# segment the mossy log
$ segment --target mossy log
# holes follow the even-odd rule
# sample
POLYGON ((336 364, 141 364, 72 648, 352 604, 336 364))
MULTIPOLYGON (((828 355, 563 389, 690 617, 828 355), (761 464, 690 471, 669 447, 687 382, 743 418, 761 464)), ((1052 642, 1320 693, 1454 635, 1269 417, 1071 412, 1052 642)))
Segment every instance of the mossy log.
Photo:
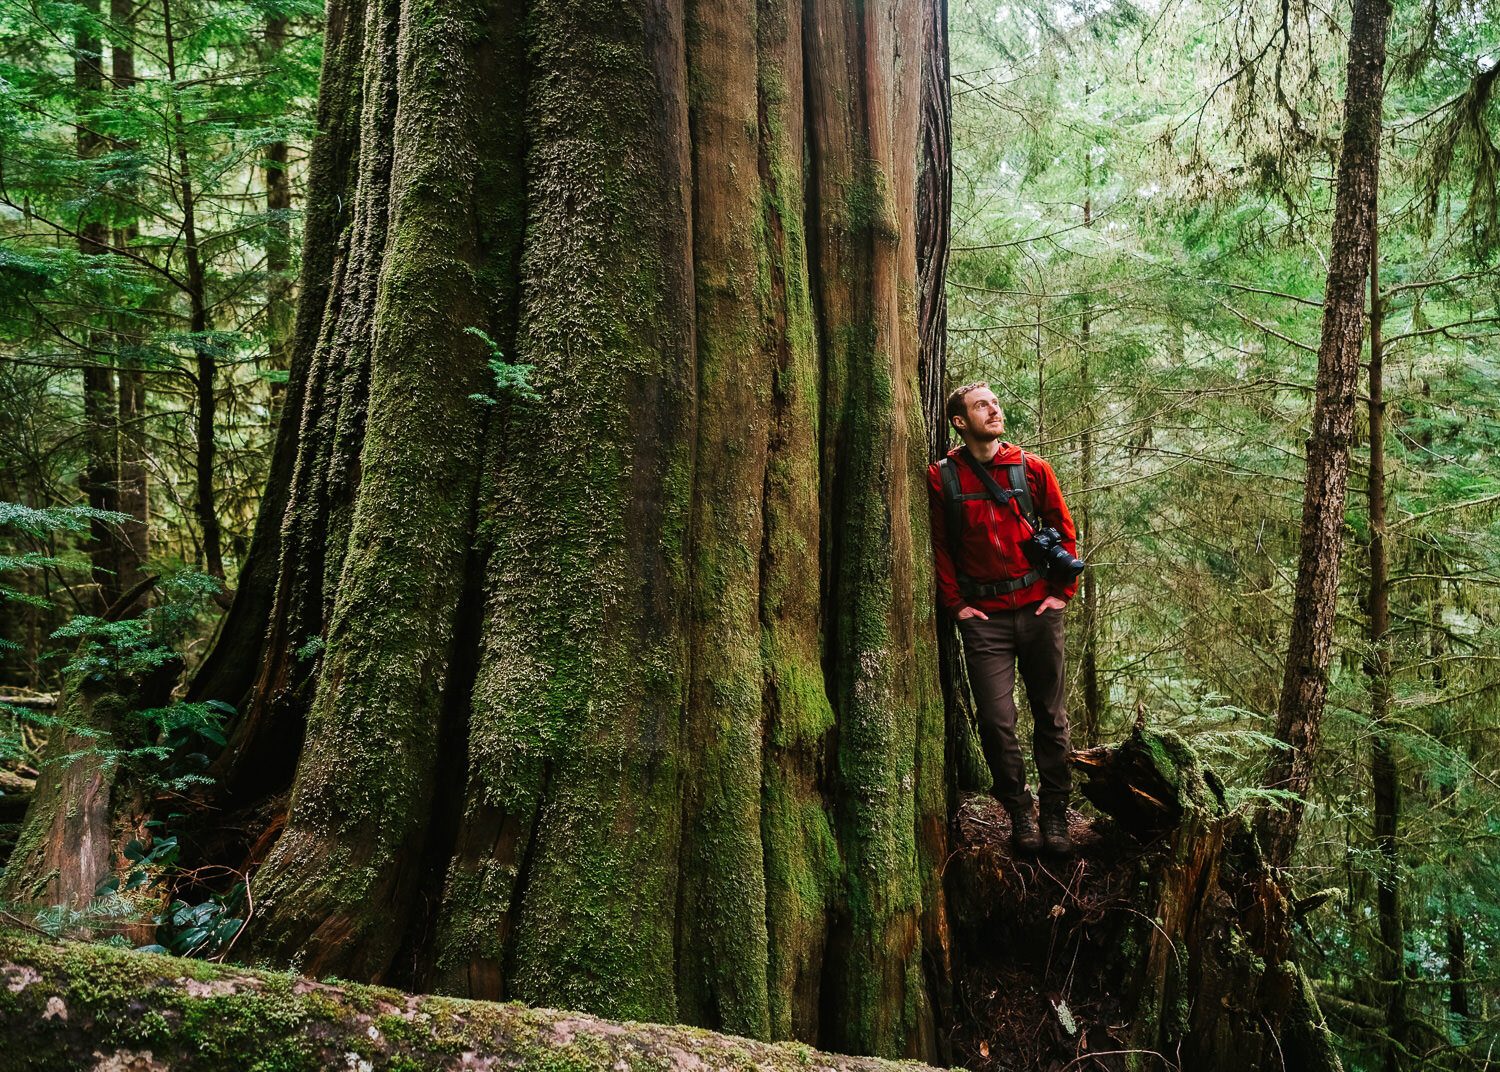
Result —
POLYGON ((61 943, 0 930, 0 1071, 93 1069, 137 1072, 267 1070, 298 1072, 505 1068, 546 1072, 791 1072, 920 1072, 926 1065, 830 1055, 799 1044, 771 1044, 684 1027, 618 1022, 523 1005, 414 995, 375 986, 321 983, 290 973, 263 972, 79 943, 61 943))
POLYGON ((1340 1067, 1311 986, 1291 955, 1292 904, 1263 859, 1246 814, 1228 809, 1220 781, 1176 734, 1137 728, 1124 743, 1073 753, 1082 793, 1106 815, 1090 821, 1075 811, 1070 826, 1080 851, 1069 861, 1017 858, 1009 852, 1009 823, 1003 808, 974 796, 959 809, 947 882, 957 950, 965 954, 955 969, 962 1017, 955 1041, 955 1059, 980 1071, 1065 1066, 1130 1069, 1191 1068, 1228 1072, 1288 1068, 1332 1072, 1340 1067))

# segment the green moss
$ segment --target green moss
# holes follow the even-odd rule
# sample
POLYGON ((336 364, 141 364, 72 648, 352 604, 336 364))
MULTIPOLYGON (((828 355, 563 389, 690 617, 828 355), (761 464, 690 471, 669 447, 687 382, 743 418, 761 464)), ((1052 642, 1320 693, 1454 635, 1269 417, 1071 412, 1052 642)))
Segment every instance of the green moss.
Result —
MULTIPOLYGON (((359 976, 383 972, 402 936, 390 918, 403 919, 416 885, 405 880, 426 828, 437 758, 433 716, 443 708, 455 614, 471 538, 472 510, 482 432, 468 397, 486 386, 485 348, 463 329, 489 323, 489 296, 480 285, 488 252, 480 242, 471 206, 479 178, 469 164, 515 148, 495 145, 487 119, 497 81, 478 77, 486 57, 474 45, 474 8, 464 0, 436 0, 403 30, 405 62, 400 65, 401 114, 390 198, 392 209, 384 262, 366 266, 381 282, 374 309, 367 426, 360 461, 361 473, 322 666, 286 830, 255 882, 262 921, 250 934, 257 955, 282 961, 305 947, 311 966, 359 976)), ((381 197, 381 191, 361 187, 360 198, 381 197)))
POLYGON ((675 1014, 674 940, 680 785, 677 738, 685 685, 686 646, 679 619, 685 602, 691 481, 688 428, 692 361, 684 319, 690 311, 683 184, 664 183, 656 101, 663 97, 638 11, 601 3, 539 3, 527 15, 528 65, 549 75, 532 82, 526 106, 529 214, 515 359, 531 366, 542 404, 516 406, 492 455, 486 536, 490 548, 479 673, 473 693, 465 832, 484 840, 453 862, 438 937, 455 985, 465 985, 459 966, 477 953, 503 972, 506 991, 540 1002, 670 1020, 675 1014))
POLYGON ((453 1067, 467 1055, 537 1072, 652 1072, 696 1062, 710 1072, 760 1068, 769 1072, 815 1064, 841 1072, 896 1072, 899 1066, 758 1043, 684 1028, 611 1023, 519 1006, 413 996, 387 989, 329 987, 280 973, 255 972, 93 946, 61 945, 0 931, 0 963, 8 977, 0 991, 0 1021, 8 1025, 7 1049, 0 1052, 0 1069, 13 1067, 7 1056, 23 1054, 27 1067, 73 1067, 120 1050, 146 1051, 179 1072, 222 1072, 233 1067, 265 1072, 305 1072, 346 1066, 349 1053, 381 1070, 423 1070, 453 1067), (61 998, 68 1018, 42 1016, 49 999, 61 998))
POLYGON ((1223 794, 1195 751, 1186 741, 1173 731, 1147 728, 1135 734, 1132 741, 1142 755, 1146 758, 1161 781, 1175 792, 1178 804, 1186 811, 1205 816, 1219 817, 1225 814, 1227 809, 1223 794))

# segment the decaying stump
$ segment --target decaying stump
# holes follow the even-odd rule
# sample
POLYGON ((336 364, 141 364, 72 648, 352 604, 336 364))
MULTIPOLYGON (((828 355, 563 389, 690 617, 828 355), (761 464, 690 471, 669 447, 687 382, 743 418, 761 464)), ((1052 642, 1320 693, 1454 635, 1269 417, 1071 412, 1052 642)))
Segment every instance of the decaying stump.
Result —
POLYGON ((917 1063, 830 1055, 796 1043, 771 1044, 685 1027, 624 1023, 519 1005, 411 995, 391 989, 359 985, 330 985, 285 973, 267 973, 76 943, 54 943, 0 930, 0 1072, 28 1069, 110 1069, 135 1072, 234 1072, 239 1069, 328 1070, 532 1069, 570 1072, 927 1072, 917 1063))
MULTIPOLYGON (((103 657, 86 661, 87 641, 57 706, 57 720, 50 730, 38 776, 0 878, 0 901, 81 909, 96 897, 96 888, 123 863, 119 850, 131 840, 145 838, 146 803, 138 786, 120 782, 120 752, 149 743, 138 713, 165 704, 182 665, 176 657, 148 660, 129 670, 119 670, 103 657)), ((149 933, 136 936, 149 941, 149 933)))
POLYGON ((1017 859, 1009 853, 1009 822, 1001 806, 979 796, 965 802, 955 820, 955 852, 945 875, 959 954, 955 1058, 972 1069, 1098 1069, 1330 1070, 1340 1067, 1307 980, 1290 956, 1290 903, 1264 863, 1245 814, 1229 811, 1216 775, 1173 733, 1138 729, 1122 744, 1073 754, 1082 794, 1106 815, 1090 822, 1075 811, 1070 823, 1080 851, 1069 861, 1017 859))

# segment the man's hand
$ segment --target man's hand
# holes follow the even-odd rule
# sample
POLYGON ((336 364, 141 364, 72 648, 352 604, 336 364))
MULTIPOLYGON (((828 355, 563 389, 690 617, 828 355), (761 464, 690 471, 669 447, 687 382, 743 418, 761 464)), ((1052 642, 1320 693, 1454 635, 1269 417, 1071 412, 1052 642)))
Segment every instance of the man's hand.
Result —
POLYGON ((1064 608, 1066 604, 1064 600, 1054 596, 1048 596, 1041 601, 1034 614, 1039 615, 1049 609, 1060 609, 1064 608))
POLYGON ((959 609, 955 617, 959 620, 971 618, 976 618, 982 620, 988 620, 987 614, 971 606, 965 605, 959 609))

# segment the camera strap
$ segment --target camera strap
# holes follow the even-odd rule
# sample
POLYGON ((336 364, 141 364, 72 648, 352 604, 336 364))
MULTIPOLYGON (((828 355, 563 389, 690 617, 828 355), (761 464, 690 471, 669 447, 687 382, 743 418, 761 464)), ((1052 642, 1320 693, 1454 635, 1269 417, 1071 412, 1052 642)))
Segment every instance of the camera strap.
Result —
POLYGON ((965 446, 959 453, 997 504, 1003 509, 1011 502, 1015 503, 1023 519, 1035 533, 1041 526, 1036 517, 1025 469, 1025 453, 1021 451, 1021 463, 1006 465, 1009 488, 1002 488, 985 466, 978 462, 965 446))

